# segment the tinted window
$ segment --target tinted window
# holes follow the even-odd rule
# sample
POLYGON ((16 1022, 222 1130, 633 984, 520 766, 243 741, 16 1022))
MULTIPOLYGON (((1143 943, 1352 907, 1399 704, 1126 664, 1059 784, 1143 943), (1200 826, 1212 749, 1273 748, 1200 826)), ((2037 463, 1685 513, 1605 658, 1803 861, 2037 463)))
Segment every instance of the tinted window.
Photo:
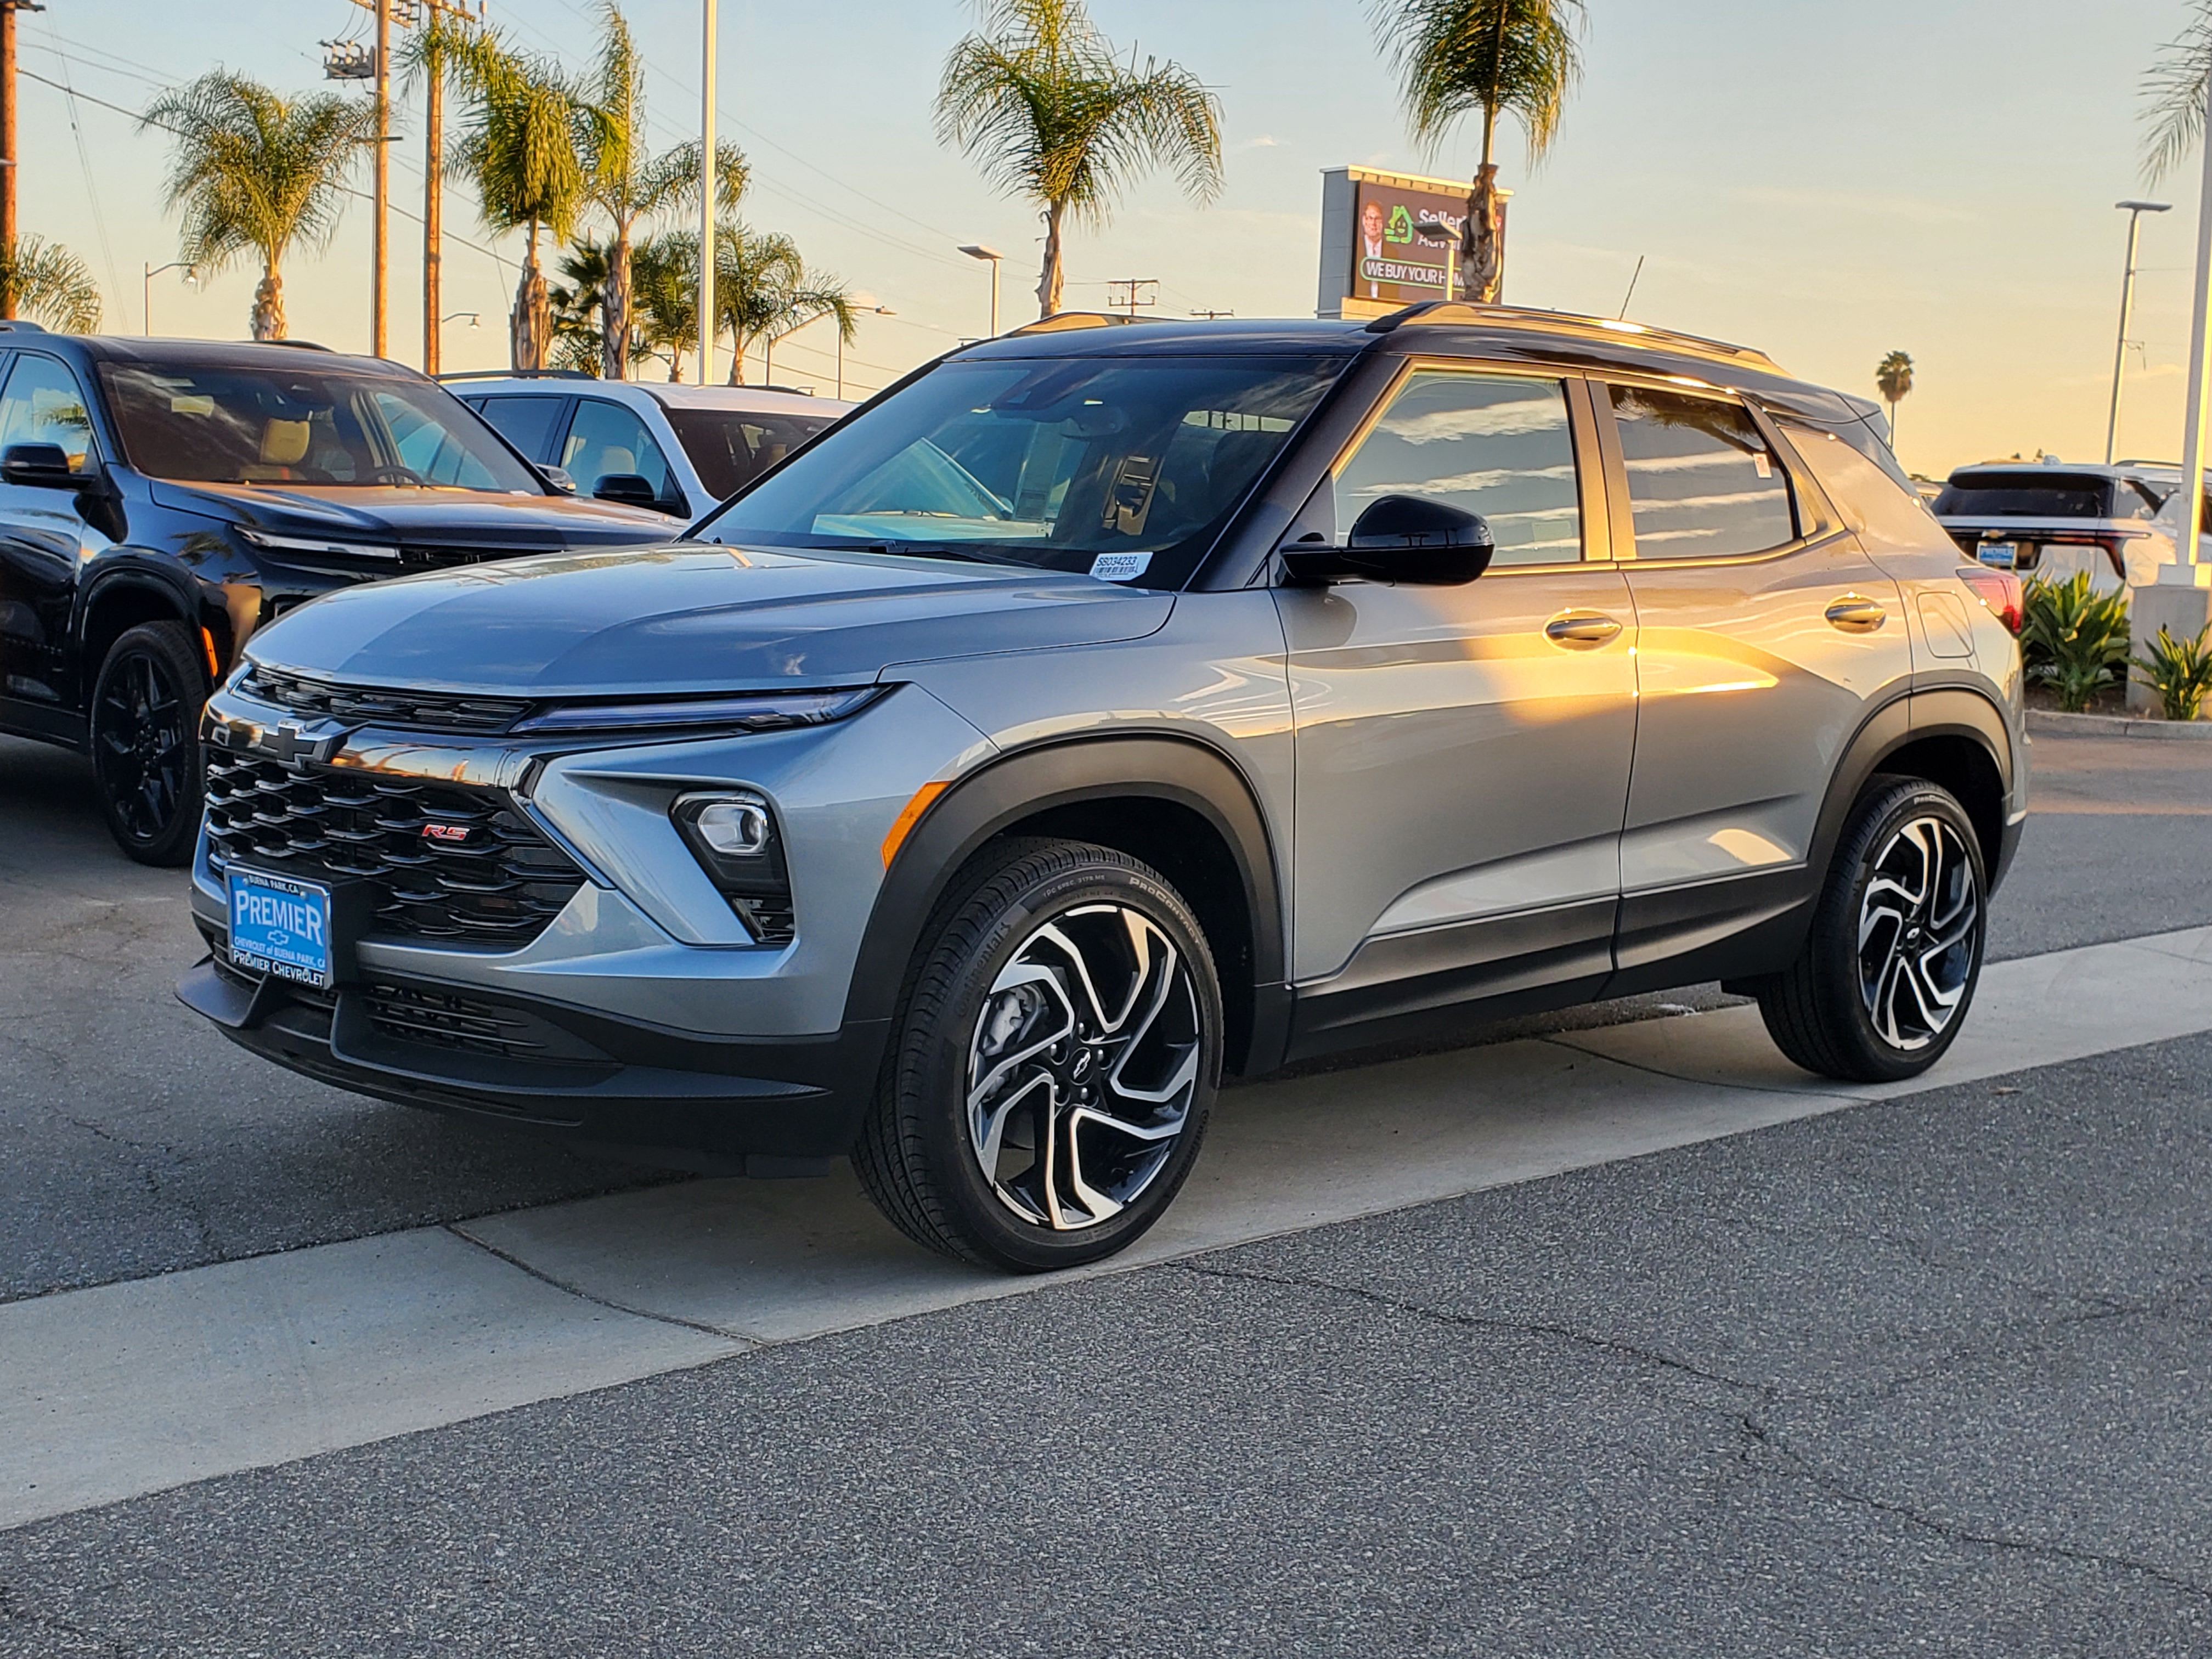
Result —
POLYGON ((1344 359, 1079 357, 953 360, 846 422, 698 528, 708 540, 856 547, 896 544, 898 551, 980 558, 1098 574, 1152 586, 1181 586, 1228 517, 1342 368, 1344 359))
POLYGON ((1834 431, 1784 420, 1780 422, 1793 447, 1849 527, 1881 544, 1912 547, 1943 546, 1943 534, 1920 495, 1869 459, 1863 450, 1834 431))
POLYGON ((1413 374, 1336 479, 1336 520, 1339 538, 1348 533, 1361 512, 1383 495, 1407 495, 1439 499, 1486 519, 1494 540, 1498 566, 1579 560, 1583 551, 1575 453, 1563 383, 1424 369, 1413 374))
POLYGON ((2014 473, 1978 471, 1965 476, 1954 475, 1938 498, 1935 510, 1943 515, 1992 517, 2069 518, 2103 518, 2108 516, 2112 489, 2109 481, 2099 476, 2058 473, 2039 470, 2014 473))
POLYGON ((92 432, 84 394, 71 371, 58 360, 33 354, 21 355, 8 378, 4 394, 0 394, 0 447, 19 444, 52 444, 64 450, 73 469, 82 470, 92 448, 92 432))
POLYGON ((1787 544, 1796 534, 1786 476, 1746 409, 1722 399, 1639 387, 1615 386, 1609 390, 1626 460, 1638 556, 1662 558, 1720 556, 1759 552, 1787 544))
MULTIPOLYGON (((475 416, 442 389, 416 380, 321 369, 311 362, 260 368, 102 364, 100 370, 129 460, 140 471, 161 478, 224 483, 290 483, 325 486, 410 486, 538 495, 546 492, 542 480, 494 439, 475 416)), ((313 354, 283 353, 290 360, 313 354)))
POLYGON ((579 401, 559 464, 570 473, 583 494, 593 494, 602 479, 611 475, 633 474, 643 477, 653 489, 658 501, 672 505, 681 495, 661 449, 636 414, 622 405, 595 397, 579 401))
POLYGON ((718 410, 669 408, 666 412, 670 424, 707 489, 720 501, 735 493, 827 425, 831 417, 761 414, 718 410))
POLYGON ((485 419, 523 453, 533 461, 544 461, 551 446, 553 427, 566 400, 557 396, 501 396, 471 401, 471 406, 478 408, 485 419))

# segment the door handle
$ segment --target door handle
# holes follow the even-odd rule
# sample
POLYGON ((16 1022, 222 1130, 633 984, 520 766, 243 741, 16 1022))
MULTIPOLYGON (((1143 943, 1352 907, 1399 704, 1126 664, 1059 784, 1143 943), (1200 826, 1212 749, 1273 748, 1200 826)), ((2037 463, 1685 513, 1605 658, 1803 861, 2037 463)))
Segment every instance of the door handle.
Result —
POLYGON ((1622 630, 1622 623, 1609 617, 1592 611, 1567 611, 1553 619, 1545 625, 1544 633, 1553 642, 1569 647, 1600 647, 1615 638, 1622 630))
POLYGON ((1886 620, 1886 610, 1879 602, 1855 594, 1848 594, 1832 602, 1825 611, 1826 621, 1839 629, 1847 632, 1865 633, 1879 630, 1886 620))

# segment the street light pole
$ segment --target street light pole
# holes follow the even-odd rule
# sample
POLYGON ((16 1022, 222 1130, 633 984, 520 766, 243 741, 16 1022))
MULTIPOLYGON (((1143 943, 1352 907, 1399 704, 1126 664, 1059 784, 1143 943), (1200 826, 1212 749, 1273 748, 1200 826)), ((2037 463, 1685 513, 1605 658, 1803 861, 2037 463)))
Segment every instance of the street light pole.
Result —
POLYGON ((715 331, 715 274, 714 270, 716 112, 717 0, 702 0, 702 155, 697 353, 699 386, 713 384, 715 331))
MULTIPOLYGON (((2199 537, 2203 526, 2203 480, 2207 460, 2208 434, 2204 420, 2208 342, 2208 299, 2212 299, 2212 126, 2208 127, 2204 144, 2203 171, 2200 195, 2187 398, 2185 414, 2182 485, 2188 501, 2185 513, 2186 538, 2177 550, 2178 574, 2193 585, 2199 537)), ((2207 109, 2212 112, 2212 76, 2207 76, 2207 109)))
POLYGON ((372 356, 381 359, 388 356, 388 205, 389 202, 391 0, 376 0, 376 54, 374 89, 375 141, 374 167, 372 356))
POLYGON ((1001 255, 998 251, 983 245, 963 245, 958 251, 974 258, 989 262, 992 271, 992 293, 990 313, 990 337, 994 337, 1000 333, 1000 283, 1001 255))
POLYGON ((148 337, 151 337, 150 295, 151 276, 174 269, 181 269, 187 272, 186 282, 191 282, 194 267, 190 262, 176 261, 157 267, 144 263, 142 311, 143 326, 142 332, 148 337))
POLYGON ((2136 268, 2140 218, 2144 212, 2160 213, 2170 210, 2171 204, 2126 200, 2116 204, 2116 208, 2130 211, 2126 256, 2105 459, 2106 465, 2112 465, 2116 453, 2118 424, 2120 414, 2124 365, 2136 268))

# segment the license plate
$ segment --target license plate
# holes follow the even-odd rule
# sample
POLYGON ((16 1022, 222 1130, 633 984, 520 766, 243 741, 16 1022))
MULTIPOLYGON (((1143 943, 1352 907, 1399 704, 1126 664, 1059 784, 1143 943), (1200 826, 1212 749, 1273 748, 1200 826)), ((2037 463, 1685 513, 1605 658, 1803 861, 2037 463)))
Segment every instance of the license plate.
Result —
POLYGON ((232 962, 242 969, 319 988, 329 988, 333 982, 331 938, 331 895, 328 887, 269 872, 234 867, 227 872, 232 962))
POLYGON ((2014 568, 2017 564, 2020 548, 2018 544, 2012 542, 1984 542, 1978 544, 1977 551, 1979 562, 1986 565, 2006 569, 2014 568))

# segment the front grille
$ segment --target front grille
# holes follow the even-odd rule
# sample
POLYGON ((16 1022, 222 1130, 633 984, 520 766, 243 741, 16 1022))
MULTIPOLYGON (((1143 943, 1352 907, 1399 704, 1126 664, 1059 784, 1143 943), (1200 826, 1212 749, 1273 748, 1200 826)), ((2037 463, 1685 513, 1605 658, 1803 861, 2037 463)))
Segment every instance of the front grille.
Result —
POLYGON ((498 790, 383 777, 356 770, 231 756, 211 752, 206 788, 210 865, 218 876, 235 860, 308 879, 369 884, 376 931, 406 937, 496 943, 516 948, 537 938, 583 884, 583 872, 498 790), (446 839, 431 839, 425 828, 441 830, 446 839))
POLYGON ((252 666, 238 689, 249 697, 305 714, 330 716, 352 724, 376 724, 436 731, 482 733, 501 733, 532 708, 530 701, 344 685, 257 665, 252 666))
POLYGON ((417 545, 402 545, 399 550, 401 568, 410 571, 440 569, 477 563, 489 560, 501 560, 561 552, 566 550, 556 546, 417 545))
POLYGON ((518 1012, 453 994, 385 984, 369 984, 363 988, 362 996, 371 1024, 380 1034, 398 1040, 511 1060, 542 1058, 548 1045, 531 1038, 539 1024, 518 1012))

